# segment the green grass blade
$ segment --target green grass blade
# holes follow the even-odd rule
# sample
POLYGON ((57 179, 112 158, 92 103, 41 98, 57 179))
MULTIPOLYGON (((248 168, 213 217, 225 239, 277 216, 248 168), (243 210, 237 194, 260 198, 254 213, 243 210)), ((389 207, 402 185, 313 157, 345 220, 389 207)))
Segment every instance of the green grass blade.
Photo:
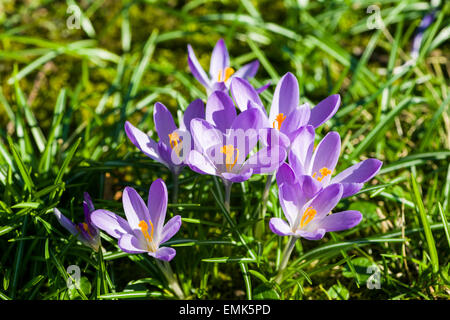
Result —
POLYGON ((437 273, 439 271, 439 267, 438 256, 436 247, 435 243, 426 212, 424 206, 419 188, 417 184, 416 179, 413 173, 411 173, 411 182, 417 209, 424 229, 424 232, 428 247, 432 265, 433 269, 433 272, 437 273))

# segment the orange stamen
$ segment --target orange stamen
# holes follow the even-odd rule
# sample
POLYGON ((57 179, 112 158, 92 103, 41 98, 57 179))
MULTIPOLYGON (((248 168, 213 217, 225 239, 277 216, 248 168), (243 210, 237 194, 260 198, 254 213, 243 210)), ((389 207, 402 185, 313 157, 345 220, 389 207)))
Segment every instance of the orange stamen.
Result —
POLYGON ((232 170, 236 163, 239 156, 239 150, 232 145, 226 145, 222 147, 221 152, 222 153, 226 155, 226 157, 225 162, 227 171, 229 172, 232 170), (236 151, 236 155, 233 161, 233 156, 235 153, 236 151))
POLYGON ((321 180, 328 175, 329 175, 333 172, 332 171, 325 167, 323 167, 323 168, 319 170, 319 172, 321 175, 321 176, 316 178, 317 173, 318 172, 314 172, 314 175, 313 173, 312 178, 315 178, 319 181, 323 181, 321 180))
POLYGON ((279 113, 276 117, 274 122, 273 123, 273 128, 276 128, 276 122, 277 124, 277 129, 280 130, 281 128, 282 123, 283 123, 286 118, 283 113, 279 113))
POLYGON ((175 131, 168 135, 169 137, 169 142, 172 149, 174 149, 178 157, 180 156, 180 154, 182 146, 182 142, 177 132, 175 131))
POLYGON ((153 245, 152 246, 153 238, 153 232, 154 230, 152 222, 149 220, 150 225, 151 229, 149 234, 148 228, 148 224, 143 220, 141 220, 138 225, 140 228, 144 236, 147 241, 147 246, 148 250, 153 252, 156 251, 152 249, 153 245))
POLYGON ((226 82, 234 73, 235 72, 233 68, 229 67, 227 67, 223 70, 219 70, 218 77, 218 82, 226 82), (222 80, 222 71, 224 73, 224 77, 222 80))
POLYGON ((317 211, 310 206, 310 207, 307 208, 303 214, 300 224, 300 226, 301 228, 307 225, 314 217, 317 213, 317 211))

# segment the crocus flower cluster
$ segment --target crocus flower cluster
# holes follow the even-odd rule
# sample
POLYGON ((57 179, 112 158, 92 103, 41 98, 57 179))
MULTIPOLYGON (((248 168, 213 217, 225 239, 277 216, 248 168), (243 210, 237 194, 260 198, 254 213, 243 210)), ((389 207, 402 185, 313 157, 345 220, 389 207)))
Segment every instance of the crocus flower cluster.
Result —
MULTIPOLYGON (((193 75, 205 88, 208 95, 205 108, 204 102, 198 98, 188 105, 178 127, 168 108, 159 102, 155 103, 153 116, 158 142, 127 121, 124 129, 132 144, 150 158, 166 166, 177 177, 186 165, 196 173, 220 177, 226 186, 247 180, 254 174, 276 174, 280 203, 286 219, 272 218, 269 224, 271 230, 277 235, 314 240, 321 239, 326 232, 345 230, 355 226, 363 219, 359 211, 346 211, 330 214, 342 198, 356 194, 364 184, 376 175, 382 164, 378 159, 368 159, 357 163, 337 174, 335 170, 341 150, 341 141, 338 132, 328 132, 315 148, 316 129, 330 119, 338 110, 341 100, 338 94, 329 96, 312 108, 307 103, 300 104, 298 81, 292 73, 286 73, 276 85, 269 112, 265 108, 259 95, 267 86, 257 90, 247 81, 257 73, 259 61, 253 61, 235 72, 231 67, 227 49, 222 38, 217 43, 212 53, 209 74, 204 71, 191 48, 188 44, 188 64, 193 75)), ((122 199, 126 219, 112 212, 102 209, 95 210, 89 195, 85 194, 84 208, 87 222, 75 225, 56 209, 54 211, 58 221, 84 244, 98 250, 100 246, 99 228, 118 240, 118 247, 126 253, 146 253, 157 259, 169 261, 176 255, 176 250, 163 245, 177 233, 181 225, 181 218, 178 214, 165 223, 168 199, 165 182, 159 179, 151 184, 146 205, 134 188, 126 187, 122 199)))

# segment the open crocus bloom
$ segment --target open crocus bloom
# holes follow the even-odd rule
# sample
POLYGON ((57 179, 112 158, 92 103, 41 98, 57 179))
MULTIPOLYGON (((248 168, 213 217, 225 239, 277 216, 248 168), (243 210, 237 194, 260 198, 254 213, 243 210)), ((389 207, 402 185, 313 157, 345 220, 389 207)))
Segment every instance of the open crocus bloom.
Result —
POLYGON ((203 174, 217 175, 230 182, 241 182, 249 179, 252 174, 268 173, 276 170, 286 157, 286 151, 276 140, 276 135, 267 134, 267 129, 261 129, 265 117, 259 108, 252 108, 244 111, 237 115, 233 101, 225 92, 216 91, 208 97, 206 108, 205 119, 193 119, 191 123, 191 132, 194 142, 194 148, 188 156, 188 164, 193 171, 203 174), (264 134, 275 137, 271 143, 251 156, 247 157, 257 144, 260 136, 264 134))
POLYGON ((195 149, 191 151, 188 157, 188 164, 192 170, 201 174, 215 175, 220 177, 225 180, 233 182, 241 182, 247 180, 254 174, 270 173, 277 169, 286 157, 286 153, 285 148, 277 144, 272 144, 247 157, 252 149, 256 146, 258 139, 258 134, 256 130, 251 133, 245 133, 248 129, 252 129, 251 124, 256 122, 254 117, 258 117, 259 110, 249 110, 240 114, 235 120, 229 130, 225 133, 215 127, 205 120, 197 119, 193 119, 191 123, 191 130, 195 145, 195 149))
POLYGON ((205 87, 208 96, 213 92, 217 90, 224 91, 228 90, 230 82, 233 77, 250 78, 254 76, 259 68, 259 64, 258 60, 253 61, 245 65, 237 71, 230 67, 230 61, 227 48, 223 39, 220 39, 216 44, 211 55, 209 75, 204 71, 197 59, 191 45, 188 45, 188 62, 190 70, 196 79, 205 87))
POLYGON ((284 183, 279 189, 279 193, 280 203, 287 221, 279 218, 271 218, 269 225, 271 230, 276 234, 282 236, 287 236, 302 237, 309 240, 321 240, 326 232, 347 230, 355 226, 361 221, 362 217, 361 213, 357 211, 345 211, 329 214, 331 210, 335 207, 341 198, 343 191, 343 186, 339 184, 334 184, 322 189, 313 199, 309 200, 305 197, 300 185, 297 183, 292 184, 288 183, 284 183))
POLYGON ((308 104, 299 105, 299 88, 297 80, 293 74, 288 72, 281 78, 276 87, 271 106, 269 116, 266 111, 259 97, 258 93, 247 80, 235 77, 231 82, 230 90, 234 100, 241 111, 247 110, 249 108, 259 108, 265 116, 264 127, 273 128, 280 131, 284 144, 288 147, 290 142, 294 139, 301 127, 306 125, 310 125, 316 128, 323 124, 333 116, 339 108, 340 102, 340 97, 338 94, 332 95, 319 102, 312 110, 308 104))
POLYGON ((122 196, 124 210, 127 220, 107 210, 100 209, 93 212, 91 218, 94 225, 118 240, 118 245, 121 250, 128 253, 140 253, 147 252, 149 255, 161 260, 170 261, 176 254, 175 249, 168 247, 159 247, 171 238, 177 233, 181 225, 181 216, 177 215, 172 218, 165 224, 164 223, 167 208, 168 198, 166 186, 162 179, 156 179, 150 187, 147 206, 134 188, 128 187, 125 188, 122 196))
POLYGON ((191 102, 186 109, 183 116, 183 120, 179 129, 175 124, 174 120, 169 110, 163 104, 156 102, 154 110, 154 121, 156 130, 160 141, 157 143, 145 133, 135 127, 128 121, 125 124, 125 130, 128 137, 134 145, 146 155, 152 159, 161 163, 169 168, 173 173, 177 175, 185 165, 185 159, 187 155, 192 148, 192 142, 190 136, 190 121, 194 118, 205 118, 204 104, 200 98, 191 102))
POLYGON ((99 249, 101 244, 100 240, 99 231, 92 223, 91 218, 92 212, 95 210, 91 198, 87 192, 85 192, 84 197, 83 206, 85 218, 85 222, 81 223, 75 224, 66 217, 56 208, 53 209, 55 216, 61 225, 66 229, 73 235, 77 237, 77 239, 85 245, 92 248, 96 253, 99 249))
POLYGON ((279 169, 277 173, 277 182, 279 186, 286 182, 299 182, 306 197, 311 198, 316 195, 319 191, 329 185, 336 184, 342 185, 343 189, 342 198, 348 197, 358 192, 368 180, 375 176, 380 169, 382 164, 380 160, 371 158, 360 162, 350 167, 333 177, 336 165, 340 154, 341 146, 340 135, 336 132, 330 132, 321 140, 314 150, 314 142, 315 134, 313 126, 305 126, 300 129, 298 134, 292 143, 288 156, 289 164, 283 164, 279 169))

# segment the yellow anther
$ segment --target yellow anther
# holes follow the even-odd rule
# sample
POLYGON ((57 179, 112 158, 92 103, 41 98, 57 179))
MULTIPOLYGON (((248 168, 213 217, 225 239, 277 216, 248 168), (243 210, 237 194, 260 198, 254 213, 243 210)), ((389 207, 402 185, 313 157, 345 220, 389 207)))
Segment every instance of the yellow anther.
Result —
POLYGON ((235 72, 233 68, 229 67, 226 67, 224 70, 224 77, 222 80, 222 74, 223 70, 219 70, 218 77, 218 82, 226 82, 234 73, 235 72))
POLYGON ((92 235, 87 224, 88 223, 82 223, 83 228, 92 238, 92 235))
POLYGON ((323 181, 321 180, 328 175, 329 175, 333 172, 331 170, 325 167, 324 167, 319 170, 319 171, 321 175, 322 176, 320 176, 316 178, 317 173, 318 172, 314 172, 314 175, 313 173, 312 178, 315 178, 319 181, 323 181))
POLYGON ((182 142, 177 132, 175 131, 174 131, 168 135, 169 137, 169 142, 172 149, 175 150, 176 153, 179 158, 182 146, 182 142))
MULTIPOLYGON (((93 236, 90 231, 88 225, 85 223, 81 223, 82 226, 85 232, 87 232, 90 237, 93 238, 93 236)), ((80 229, 79 225, 77 225, 75 226, 78 231, 78 232, 82 233, 81 229, 80 229)))
POLYGON ((153 230, 154 230, 152 222, 149 220, 150 225, 151 229, 149 234, 148 228, 148 224, 143 220, 141 220, 138 225, 140 228, 144 236, 147 241, 147 247, 149 251, 155 251, 153 250, 152 250, 153 244, 152 246, 153 238, 153 230))
POLYGON ((310 206, 310 207, 307 208, 303 214, 300 224, 300 226, 301 228, 305 226, 313 219, 317 212, 317 211, 310 206))
POLYGON ((286 118, 283 113, 279 113, 276 117, 274 123, 273 121, 273 126, 274 130, 275 128, 279 130, 281 129, 281 126, 284 121, 286 118), (277 126, 276 128, 276 124, 277 122, 277 126))
POLYGON ((229 173, 232 170, 236 163, 239 156, 239 150, 232 145, 226 145, 221 148, 221 153, 222 153, 226 155, 225 160, 226 168, 229 173), (236 155, 233 160, 233 157, 236 152, 236 155))

